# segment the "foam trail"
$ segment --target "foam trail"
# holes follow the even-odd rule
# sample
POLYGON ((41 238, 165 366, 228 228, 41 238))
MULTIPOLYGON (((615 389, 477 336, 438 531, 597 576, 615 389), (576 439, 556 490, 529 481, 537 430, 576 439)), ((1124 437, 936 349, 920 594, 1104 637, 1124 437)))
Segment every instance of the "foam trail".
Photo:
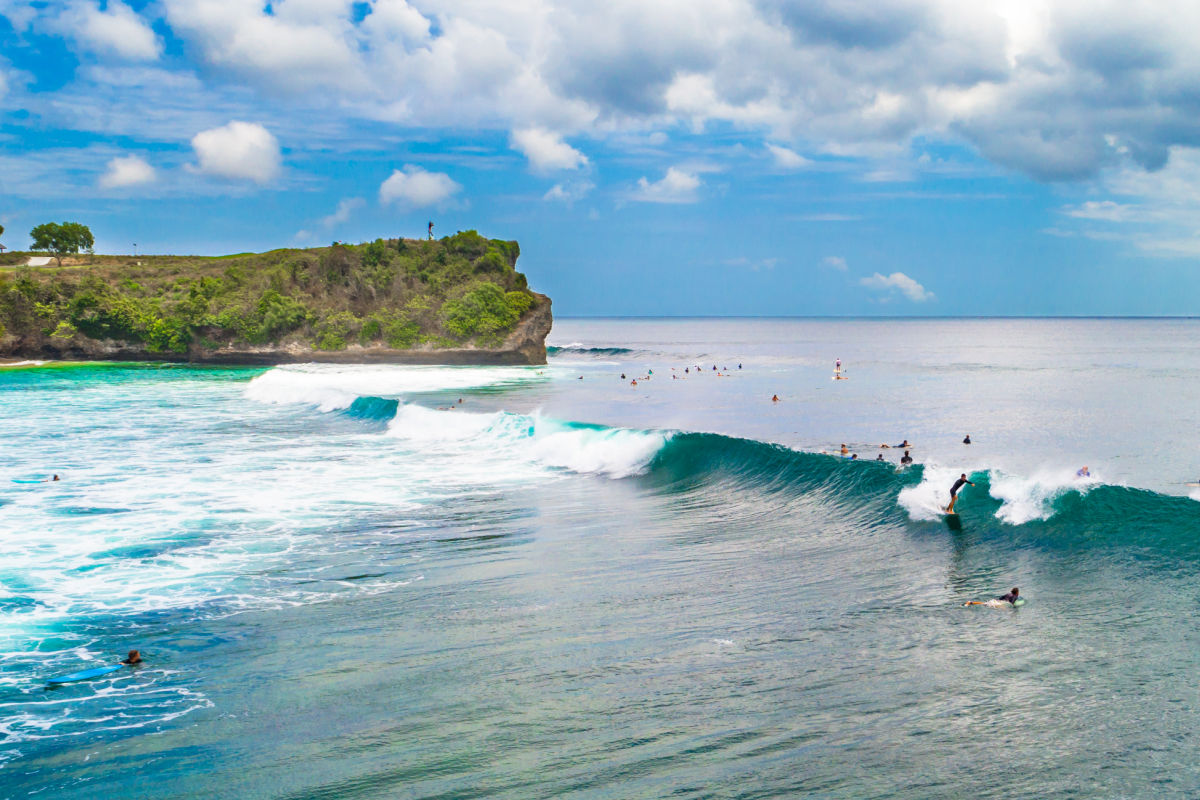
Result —
POLYGON ((244 392, 248 399, 264 403, 313 405, 326 412, 348 408, 358 397, 402 398, 415 393, 449 390, 463 390, 497 386, 509 386, 543 379, 538 373, 545 371, 530 367, 468 367, 377 365, 364 366, 307 364, 274 368, 252 380, 244 392))

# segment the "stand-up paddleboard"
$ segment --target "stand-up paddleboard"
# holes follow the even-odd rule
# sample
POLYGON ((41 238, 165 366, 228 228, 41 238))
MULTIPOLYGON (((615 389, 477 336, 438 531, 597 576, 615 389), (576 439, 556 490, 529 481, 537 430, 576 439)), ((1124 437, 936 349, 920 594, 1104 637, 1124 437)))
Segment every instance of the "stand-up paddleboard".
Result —
POLYGON ((118 665, 95 668, 49 679, 46 681, 47 685, 57 685, 86 680, 102 676, 123 669, 124 665, 118 665))

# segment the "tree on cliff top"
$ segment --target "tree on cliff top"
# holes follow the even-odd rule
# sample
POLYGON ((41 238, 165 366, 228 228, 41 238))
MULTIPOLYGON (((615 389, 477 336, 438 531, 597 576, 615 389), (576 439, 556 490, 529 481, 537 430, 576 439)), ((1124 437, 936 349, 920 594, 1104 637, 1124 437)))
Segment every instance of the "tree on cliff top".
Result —
POLYGON ((65 222, 61 224, 53 223, 44 223, 33 228, 29 234, 33 242, 31 249, 37 251, 48 251, 53 253, 60 267, 63 255, 76 254, 83 250, 90 252, 94 245, 93 235, 87 226, 74 222, 65 222))

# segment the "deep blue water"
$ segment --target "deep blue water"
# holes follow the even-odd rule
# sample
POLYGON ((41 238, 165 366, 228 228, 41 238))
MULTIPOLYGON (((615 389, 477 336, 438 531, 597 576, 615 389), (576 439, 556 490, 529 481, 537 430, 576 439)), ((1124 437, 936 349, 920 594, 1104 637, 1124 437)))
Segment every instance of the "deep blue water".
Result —
POLYGON ((1183 320, 558 320, 547 368, 296 367, 262 370, 143 365, 22 365, 0 368, 0 659, 0 796, 69 798, 700 797, 1193 797, 1200 791, 1196 764, 1200 502, 1196 501, 1200 322, 1183 320), (45 678, 113 662, 138 647, 147 663, 89 682, 46 690, 45 678), (948 527, 938 510, 960 471, 975 481, 959 499, 960 526, 948 527), (1016 585, 1029 600, 1021 609, 969 607, 1016 585), (900 471, 896 444, 907 438, 917 465, 900 471), (58 473, 59 483, 13 483, 58 473))

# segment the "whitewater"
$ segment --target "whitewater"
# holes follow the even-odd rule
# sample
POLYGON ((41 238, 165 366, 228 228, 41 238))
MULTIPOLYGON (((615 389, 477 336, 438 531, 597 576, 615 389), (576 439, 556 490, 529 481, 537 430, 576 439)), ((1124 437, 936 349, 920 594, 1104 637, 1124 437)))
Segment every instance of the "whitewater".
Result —
POLYGON ((0 366, 0 438, 5 442, 0 517, 0 796, 118 797, 149 776, 159 797, 537 797, 953 797, 1017 792, 1037 796, 1193 796, 1200 779, 1189 758, 1197 715, 1194 585, 1200 557, 1196 390, 1200 385, 1200 322, 1188 320, 559 320, 546 367, 289 366, 270 369, 24 362, 0 366), (92 682, 47 690, 46 677, 113 662, 136 646, 147 663, 92 682), (960 527, 943 521, 949 486, 963 472, 974 482, 959 496, 960 527), (1016 585, 1029 602, 1019 609, 969 608, 1016 585), (900 466, 905 440, 916 464, 900 466), (832 380, 837 358, 848 380, 832 380))

